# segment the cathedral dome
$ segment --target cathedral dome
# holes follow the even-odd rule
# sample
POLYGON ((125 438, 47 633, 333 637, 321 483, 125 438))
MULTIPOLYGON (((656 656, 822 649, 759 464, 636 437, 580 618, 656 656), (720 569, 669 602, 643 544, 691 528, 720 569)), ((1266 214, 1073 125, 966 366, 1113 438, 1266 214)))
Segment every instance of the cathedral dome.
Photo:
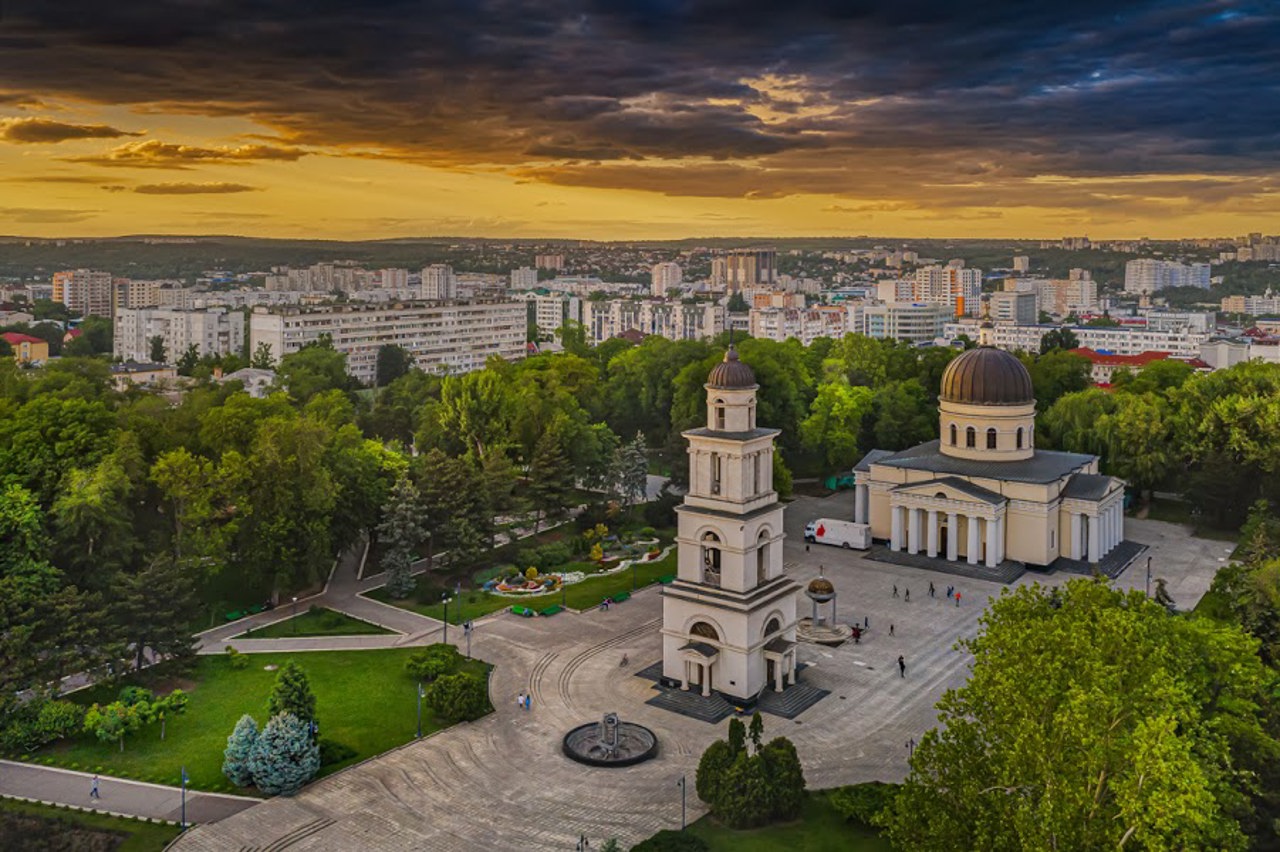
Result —
POLYGON ((756 380, 753 372, 749 366, 739 360, 739 356, 735 348, 731 344, 722 362, 716 365, 708 375, 707 385, 713 388, 730 390, 735 389, 746 389, 756 386, 756 380))
POLYGON ((1031 377, 1027 369, 1017 357, 1003 350, 988 346, 983 346, 965 352, 950 362, 942 376, 940 397, 943 401, 963 404, 982 405, 1019 405, 1032 404, 1035 400, 1031 377))

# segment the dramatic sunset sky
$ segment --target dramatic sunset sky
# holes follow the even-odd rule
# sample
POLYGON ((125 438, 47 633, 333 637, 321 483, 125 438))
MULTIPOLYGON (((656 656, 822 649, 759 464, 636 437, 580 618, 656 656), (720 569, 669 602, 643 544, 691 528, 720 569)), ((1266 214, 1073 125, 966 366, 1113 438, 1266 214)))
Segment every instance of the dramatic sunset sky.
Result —
POLYGON ((1280 3, 1094 0, 826 2, 743 0, 364 0, 232 0, 6 0, 0 7, 0 234, 75 235, 194 233, 363 238, 444 235, 624 239, 698 236, 831 235, 1170 237, 1280 231, 1280 3))

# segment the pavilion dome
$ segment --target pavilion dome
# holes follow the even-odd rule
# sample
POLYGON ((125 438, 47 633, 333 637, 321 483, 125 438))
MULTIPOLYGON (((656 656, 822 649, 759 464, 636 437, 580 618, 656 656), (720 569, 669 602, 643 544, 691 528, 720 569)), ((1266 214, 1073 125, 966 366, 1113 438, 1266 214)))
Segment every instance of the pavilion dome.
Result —
POLYGON ((833 584, 826 577, 820 576, 811 580, 806 589, 806 592, 810 597, 834 595, 835 591, 833 584))
POLYGON ((710 371, 707 382, 708 387, 727 390, 738 389, 745 389, 755 387, 757 383, 753 372, 750 367, 741 361, 735 347, 730 345, 722 362, 718 364, 710 371))
POLYGON ((1022 405, 1035 403, 1034 392, 1031 377, 1027 369, 1017 357, 1003 350, 988 346, 982 346, 965 352, 949 363, 942 377, 940 399, 946 402, 976 405, 1022 405))

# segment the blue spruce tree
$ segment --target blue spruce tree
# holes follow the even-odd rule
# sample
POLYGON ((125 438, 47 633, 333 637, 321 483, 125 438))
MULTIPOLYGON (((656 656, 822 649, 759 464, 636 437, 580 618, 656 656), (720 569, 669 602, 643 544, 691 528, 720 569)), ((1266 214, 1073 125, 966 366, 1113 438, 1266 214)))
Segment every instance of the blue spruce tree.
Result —
POLYGON ((253 780, 248 764, 251 753, 259 734, 257 723, 252 717, 246 714, 241 717, 228 739, 224 755, 223 773, 232 783, 239 787, 249 786, 253 780))
POLYGON ((269 795, 292 795, 316 774, 320 765, 319 747, 312 739, 308 723, 289 713, 282 713, 271 718, 256 740, 248 764, 254 782, 260 791, 269 795))

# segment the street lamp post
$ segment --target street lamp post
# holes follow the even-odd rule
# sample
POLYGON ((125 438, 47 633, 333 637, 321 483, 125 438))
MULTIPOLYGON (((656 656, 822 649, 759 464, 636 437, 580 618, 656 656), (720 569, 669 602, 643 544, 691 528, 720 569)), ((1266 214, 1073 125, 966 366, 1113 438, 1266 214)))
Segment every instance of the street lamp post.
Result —
POLYGON ((451 599, 448 592, 442 593, 442 601, 444 610, 443 627, 443 636, 442 640, 446 645, 448 642, 448 636, 447 632, 448 628, 448 606, 451 599))
POLYGON ((186 791, 188 780, 188 775, 185 770, 185 765, 181 767, 181 786, 182 790, 181 799, 181 818, 180 827, 184 832, 187 826, 185 815, 186 803, 186 791))
POLYGON ((292 597, 292 612, 291 619, 293 628, 293 632, 296 636, 297 630, 297 624, 296 620, 297 614, 297 603, 298 599, 296 595, 292 597))
POLYGON ((466 656, 469 660, 471 656, 470 650, 471 646, 471 637, 473 630, 473 623, 469 620, 463 624, 465 639, 466 637, 466 656))
POLYGON ((686 824, 686 776, 682 775, 680 779, 677 783, 681 790, 682 815, 681 816, 681 831, 685 830, 686 824))
POLYGON ((425 692, 422 683, 419 681, 417 685, 417 723, 416 738, 421 738, 422 734, 422 723, 421 718, 422 702, 425 692))
POLYGON ((1146 569, 1146 595, 1149 599, 1150 597, 1151 567, 1152 557, 1148 555, 1146 569))

